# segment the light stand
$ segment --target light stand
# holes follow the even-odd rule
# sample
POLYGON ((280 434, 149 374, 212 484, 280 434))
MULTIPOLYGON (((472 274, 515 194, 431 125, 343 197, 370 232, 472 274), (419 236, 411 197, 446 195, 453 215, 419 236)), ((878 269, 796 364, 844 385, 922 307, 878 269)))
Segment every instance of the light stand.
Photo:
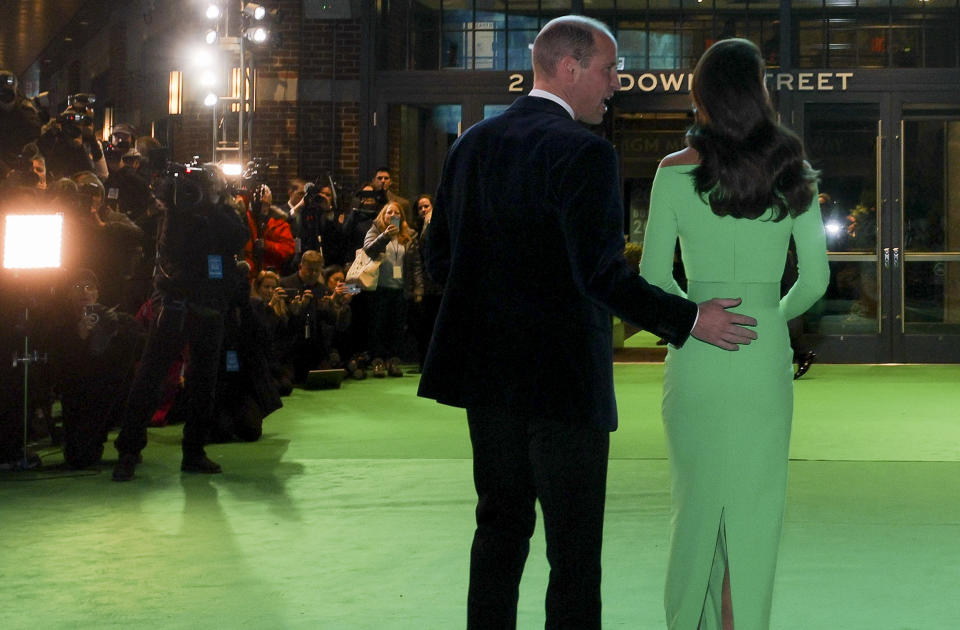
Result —
MULTIPOLYGON (((3 231, 3 269, 14 273, 16 279, 33 280, 23 277, 59 268, 61 264, 61 251, 63 227, 63 215, 58 213, 10 213, 4 216, 3 231)), ((24 471, 37 465, 28 459, 29 413, 30 409, 29 390, 29 368, 31 363, 46 362, 46 356, 30 350, 30 296, 26 294, 24 305, 24 354, 13 358, 13 367, 23 365, 23 452, 18 468, 24 471)))
POLYGON ((35 349, 31 355, 29 337, 29 311, 30 303, 28 295, 24 308, 24 355, 13 357, 13 366, 22 365, 24 369, 23 380, 23 446, 22 457, 16 469, 27 470, 37 465, 28 459, 29 414, 30 409, 29 398, 29 363, 47 363, 47 354, 40 355, 35 349))

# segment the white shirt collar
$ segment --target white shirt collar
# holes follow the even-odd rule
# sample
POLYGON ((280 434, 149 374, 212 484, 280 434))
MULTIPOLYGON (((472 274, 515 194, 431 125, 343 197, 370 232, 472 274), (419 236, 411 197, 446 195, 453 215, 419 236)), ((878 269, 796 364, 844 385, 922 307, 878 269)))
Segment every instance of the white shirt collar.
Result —
POLYGON ((560 97, 550 92, 544 90, 533 88, 528 95, 530 96, 548 99, 562 106, 567 111, 571 118, 575 119, 574 111, 570 105, 560 97))

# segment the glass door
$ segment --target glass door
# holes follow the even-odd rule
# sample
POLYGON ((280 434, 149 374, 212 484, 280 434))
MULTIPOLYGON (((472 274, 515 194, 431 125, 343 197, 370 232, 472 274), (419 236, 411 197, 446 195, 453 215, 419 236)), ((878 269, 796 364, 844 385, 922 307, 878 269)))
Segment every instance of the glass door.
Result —
POLYGON ((804 345, 814 348, 823 361, 834 362, 869 363, 890 361, 891 345, 890 336, 892 303, 886 264, 881 251, 890 253, 886 245, 889 205, 886 191, 889 154, 886 136, 889 132, 889 115, 883 98, 870 102, 803 103, 803 138, 810 161, 821 173, 819 201, 826 232, 831 279, 825 295, 803 318, 804 345))
POLYGON ((823 361, 859 363, 909 362, 928 363, 960 362, 960 105, 905 103, 889 93, 870 98, 858 94, 859 102, 805 102, 800 106, 805 147, 813 166, 821 171, 820 206, 826 231, 831 278, 825 297, 804 316, 804 344, 815 349, 823 361))
POLYGON ((899 285, 896 308, 897 327, 894 331, 894 360, 906 362, 960 362, 960 105, 942 105, 904 104, 899 125, 899 149, 900 175, 895 203, 899 221, 890 249, 891 269, 895 286, 899 285))
MULTIPOLYGON (((458 104, 390 104, 388 108, 387 143, 386 151, 396 188, 400 194, 412 201, 421 193, 434 194, 438 185, 446 153, 462 130, 462 106, 458 104)), ((413 226, 416 222, 416 217, 406 217, 413 226)))

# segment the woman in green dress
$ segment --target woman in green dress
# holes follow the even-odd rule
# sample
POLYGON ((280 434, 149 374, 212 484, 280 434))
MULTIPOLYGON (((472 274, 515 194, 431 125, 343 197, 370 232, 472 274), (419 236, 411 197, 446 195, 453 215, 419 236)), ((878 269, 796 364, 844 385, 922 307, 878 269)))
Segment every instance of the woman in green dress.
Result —
POLYGON ((715 295, 740 296, 743 302, 735 309, 756 317, 758 339, 730 353, 691 338, 679 349, 670 347, 665 366, 663 412, 672 476, 672 527, 665 599, 668 628, 680 630, 714 629, 763 630, 769 625, 773 584, 784 506, 793 396, 791 352, 786 321, 804 312, 824 293, 829 277, 823 228, 817 198, 817 173, 806 163, 800 139, 777 123, 764 82, 765 69, 759 49, 746 39, 717 41, 699 60, 692 80, 696 121, 687 134, 687 148, 663 159, 654 181, 640 273, 651 283, 697 302, 715 295), (791 235, 795 241, 799 264, 799 279, 781 300, 780 281, 791 235), (672 276, 675 243, 679 237, 688 286, 685 294, 672 276))

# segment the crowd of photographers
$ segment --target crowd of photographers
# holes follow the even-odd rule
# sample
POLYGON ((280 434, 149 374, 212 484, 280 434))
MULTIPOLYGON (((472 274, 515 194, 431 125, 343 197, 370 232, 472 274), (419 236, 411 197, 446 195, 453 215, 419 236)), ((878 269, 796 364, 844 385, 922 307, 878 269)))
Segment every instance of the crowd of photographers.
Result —
POLYGON ((16 358, 25 338, 47 361, 31 361, 30 385, 20 386, 26 361, 8 363, 0 375, 0 468, 31 468, 39 463, 26 446, 46 432, 63 447, 65 466, 80 469, 100 465, 108 432, 118 428, 113 480, 132 480, 147 440, 147 427, 183 421, 182 471, 200 473, 221 472, 203 448, 210 442, 259 439, 264 419, 296 385, 339 385, 341 377, 402 376, 401 364, 421 359, 439 303, 440 290, 424 275, 417 234, 428 228, 433 200, 423 194, 414 205, 390 191, 390 172, 383 168, 346 204, 332 182, 289 181, 286 203, 275 205, 264 161, 250 161, 239 182, 230 184, 213 164, 169 164, 159 143, 125 123, 114 125, 109 141, 98 140, 93 128, 95 97, 87 94, 72 95, 63 113, 47 118, 41 105, 20 95, 13 74, 0 71, 0 210, 3 214, 55 210, 63 214, 61 272, 55 275, 4 275, 0 296, 0 317, 15 324, 0 334, 1 351, 16 358), (364 289, 345 277, 359 251, 380 264, 379 280, 364 289), (59 400, 63 428, 54 421, 52 409, 59 400))

